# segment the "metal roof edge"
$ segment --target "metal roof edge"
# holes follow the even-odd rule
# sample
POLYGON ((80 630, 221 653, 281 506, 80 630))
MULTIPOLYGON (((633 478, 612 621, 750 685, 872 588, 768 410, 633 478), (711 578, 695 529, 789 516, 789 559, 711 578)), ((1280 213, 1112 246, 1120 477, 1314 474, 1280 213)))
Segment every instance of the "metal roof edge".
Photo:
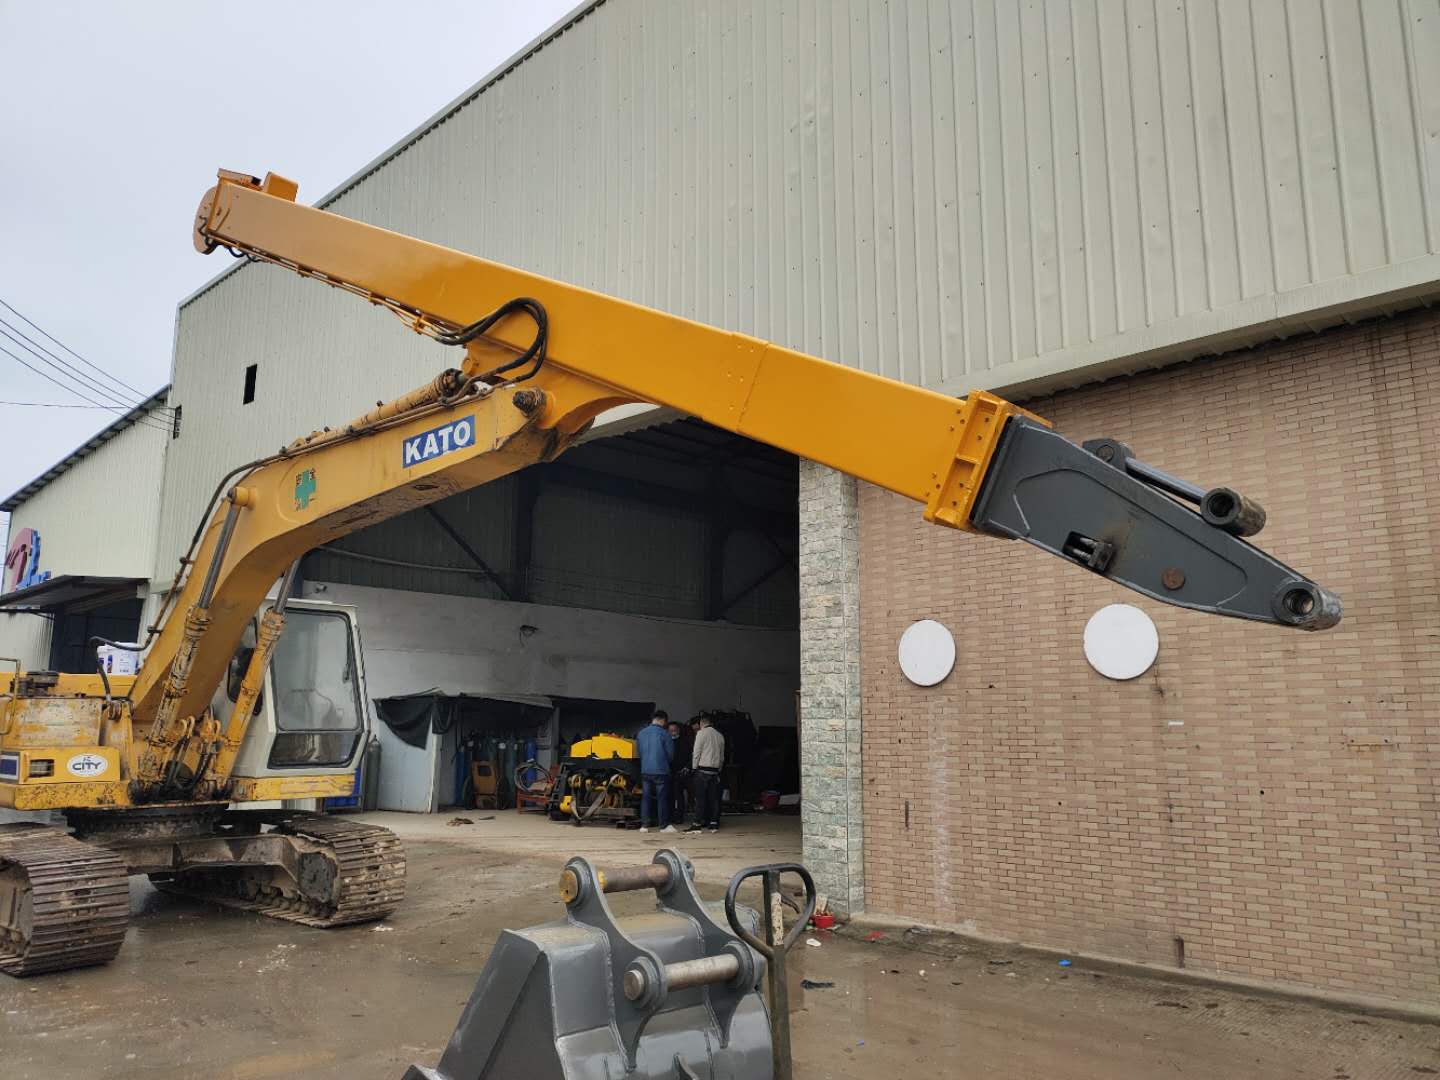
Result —
POLYGON ((972 388, 988 390, 1020 403, 1118 378, 1254 349, 1293 338, 1311 336, 1349 325, 1395 317, 1420 308, 1440 308, 1440 256, 1427 256, 1338 283, 1308 286, 1283 294, 1266 294, 1227 308, 1150 329, 1137 341, 1142 347, 1123 354, 1111 351, 1122 335, 1036 357, 1003 370, 1003 375, 946 382, 934 388, 940 392, 960 396, 972 388))
POLYGON ((0 596, 0 613, 40 612, 55 606, 112 594, 121 594, 136 589, 145 583, 146 578, 102 575, 82 574, 55 576, 33 585, 0 596), (44 601, 45 594, 61 594, 65 599, 44 601), (88 595, 78 597, 73 595, 76 591, 90 589, 88 595), (39 606, 25 606, 31 601, 37 601, 39 606))
MULTIPOLYGON (((584 0, 574 8, 499 64, 488 73, 436 112, 431 117, 397 141, 314 203, 314 207, 326 207, 425 137, 525 61, 604 4, 607 0, 584 0)), ((237 260, 235 264, 221 271, 179 301, 177 311, 187 306, 246 264, 247 260, 237 260)))
POLYGON ((31 481, 18 489, 0 502, 0 511, 11 512, 86 457, 157 409, 164 404, 172 387, 169 383, 150 395, 145 401, 136 406, 90 437, 31 481))

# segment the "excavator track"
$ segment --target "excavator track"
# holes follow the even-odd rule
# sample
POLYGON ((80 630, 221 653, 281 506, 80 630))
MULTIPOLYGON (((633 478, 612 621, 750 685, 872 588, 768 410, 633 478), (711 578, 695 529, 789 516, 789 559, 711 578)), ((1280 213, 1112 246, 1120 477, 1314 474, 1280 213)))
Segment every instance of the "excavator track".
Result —
POLYGON ((0 972, 13 976, 25 976, 107 963, 114 958, 123 943, 129 911, 128 870, 112 852, 71 838, 63 829, 27 824, 0 826, 0 972))
POLYGON ((201 870, 175 875, 152 875, 151 879, 160 890, 313 927, 326 928, 379 920, 391 914, 405 898, 406 859, 401 841, 388 829, 319 815, 293 817, 278 824, 274 831, 306 841, 328 855, 326 872, 315 877, 302 873, 302 882, 277 884, 273 875, 264 871, 201 870))

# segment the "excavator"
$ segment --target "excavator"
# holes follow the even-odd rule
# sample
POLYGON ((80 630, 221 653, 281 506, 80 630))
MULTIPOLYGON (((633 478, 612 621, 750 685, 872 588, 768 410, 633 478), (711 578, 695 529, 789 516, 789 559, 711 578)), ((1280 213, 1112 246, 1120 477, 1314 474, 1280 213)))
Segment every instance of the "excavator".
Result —
POLYGON ((144 873, 164 889, 320 928, 384 918, 404 900, 405 856, 397 837, 380 827, 312 813, 253 805, 349 794, 364 742, 364 704, 347 719, 333 703, 354 690, 346 627, 309 610, 296 650, 278 653, 297 561, 308 551, 360 529, 561 455, 607 410, 634 402, 663 406, 844 472, 920 503, 925 520, 959 530, 1026 542, 1161 603, 1312 632, 1334 626, 1342 618, 1339 597, 1248 542, 1264 524, 1264 508, 1231 488, 1202 489, 1141 461, 1117 439, 1075 445, 1031 412, 983 390, 952 398, 302 205, 290 179, 221 171, 194 218, 193 243, 205 254, 218 248, 346 291, 390 311, 416 332, 460 353, 457 363, 410 393, 235 468, 220 479, 178 572, 142 643, 98 642, 144 651, 134 676, 23 671, 0 676, 0 808, 63 813, 65 823, 0 825, 0 972, 22 976, 108 962, 120 948, 128 917, 127 876, 144 873), (266 695, 279 692, 281 655, 291 667, 329 674, 287 680, 319 702, 299 730, 256 720, 266 695))

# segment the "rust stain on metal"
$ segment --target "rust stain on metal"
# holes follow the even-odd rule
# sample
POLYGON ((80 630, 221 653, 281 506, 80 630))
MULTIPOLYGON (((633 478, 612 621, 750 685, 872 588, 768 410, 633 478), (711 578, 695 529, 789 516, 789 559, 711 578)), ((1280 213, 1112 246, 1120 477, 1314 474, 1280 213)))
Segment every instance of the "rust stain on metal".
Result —
POLYGON ((11 788, 9 793, 13 795, 13 808, 19 810, 42 810, 65 809, 77 806, 97 807, 106 806, 128 806, 129 802, 123 782, 67 782, 44 784, 24 784, 11 788))

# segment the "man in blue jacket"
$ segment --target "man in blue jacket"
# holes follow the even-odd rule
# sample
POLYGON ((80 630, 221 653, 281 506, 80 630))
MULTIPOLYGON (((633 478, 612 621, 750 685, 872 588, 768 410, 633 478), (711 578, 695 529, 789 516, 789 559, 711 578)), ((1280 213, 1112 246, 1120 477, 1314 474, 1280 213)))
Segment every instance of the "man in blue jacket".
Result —
POLYGON ((670 822, 670 776, 674 750, 674 740, 667 730, 668 714, 663 710, 656 709, 650 724, 638 734, 636 741, 640 757, 642 778, 641 832, 647 832, 655 824, 657 807, 660 832, 677 832, 670 822))

